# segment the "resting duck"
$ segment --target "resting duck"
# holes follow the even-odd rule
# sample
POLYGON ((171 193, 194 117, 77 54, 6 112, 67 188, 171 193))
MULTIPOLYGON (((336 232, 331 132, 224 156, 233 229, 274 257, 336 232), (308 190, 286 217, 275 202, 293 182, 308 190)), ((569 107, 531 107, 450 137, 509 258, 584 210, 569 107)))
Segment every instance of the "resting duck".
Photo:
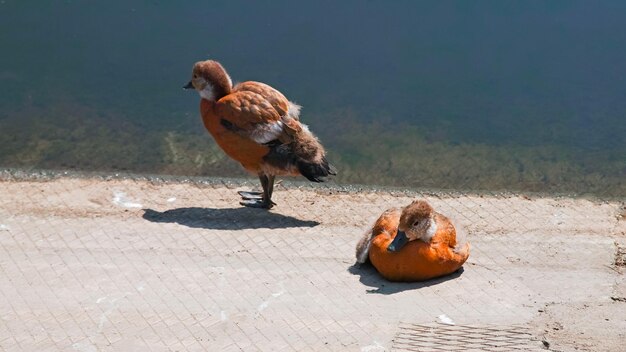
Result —
POLYGON ((468 258, 470 249, 469 242, 459 246, 457 242, 455 228, 447 217, 434 211, 432 207, 424 200, 417 200, 402 209, 394 208, 386 210, 378 219, 371 230, 366 233, 357 245, 356 252, 357 262, 364 263, 369 259, 383 277, 391 281, 416 281, 427 280, 452 273, 459 269, 468 258))
POLYGON ((264 83, 249 81, 233 85, 231 78, 221 64, 212 60, 196 62, 193 68, 191 81, 182 88, 197 90, 201 98, 200 108, 202 119, 205 127, 228 156, 241 163, 245 169, 259 176, 263 192, 239 192, 243 199, 242 206, 270 209, 275 203, 271 201, 275 176, 279 175, 296 176, 301 175, 314 182, 323 182, 325 178, 336 173, 326 158, 326 152, 319 141, 299 119, 300 106, 291 102, 279 91, 264 83))

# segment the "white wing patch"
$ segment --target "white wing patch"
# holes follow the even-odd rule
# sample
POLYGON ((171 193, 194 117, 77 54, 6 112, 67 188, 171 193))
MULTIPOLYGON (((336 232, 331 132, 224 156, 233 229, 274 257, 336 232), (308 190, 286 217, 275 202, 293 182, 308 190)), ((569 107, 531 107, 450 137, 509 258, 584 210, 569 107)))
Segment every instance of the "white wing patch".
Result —
POLYGON ((264 144, 276 139, 282 133, 283 129, 283 122, 279 120, 275 122, 270 123, 258 124, 256 128, 249 133, 249 138, 260 144, 264 144))
POLYGON ((290 101, 288 103, 288 107, 287 116, 296 120, 299 120, 300 110, 301 110, 301 106, 297 104, 290 101))
MULTIPOLYGON (((249 138, 260 144, 264 144, 276 139, 283 133, 284 124, 282 120, 270 123, 258 124, 256 128, 249 133, 249 138)), ((288 109, 286 114, 283 119, 287 118, 291 118, 299 121, 299 117, 301 106, 289 101, 288 105, 288 109)), ((308 132, 307 125, 302 124, 302 129, 308 132)))

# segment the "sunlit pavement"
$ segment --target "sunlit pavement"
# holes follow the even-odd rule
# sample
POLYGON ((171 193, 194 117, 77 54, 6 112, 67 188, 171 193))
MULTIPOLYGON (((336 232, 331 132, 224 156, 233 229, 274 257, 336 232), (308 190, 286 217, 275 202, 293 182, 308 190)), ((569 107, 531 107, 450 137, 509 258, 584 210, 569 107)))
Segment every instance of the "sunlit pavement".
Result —
POLYGON ((411 194, 387 191, 350 192, 340 189, 279 186, 274 197, 278 206, 270 212, 240 208, 236 192, 247 185, 160 183, 136 180, 59 179, 47 182, 11 180, 0 184, 0 350, 69 350, 86 351, 109 350, 303 351, 464 350, 540 350, 546 347, 567 351, 578 338, 593 347, 596 339, 617 351, 626 331, 626 307, 623 268, 615 264, 625 242, 620 203, 574 199, 530 198, 510 195, 411 194), (404 205, 415 197, 425 197, 440 211, 465 224, 473 250, 462 271, 445 278, 421 283, 392 283, 382 280, 371 266, 354 266, 354 245, 363 231, 386 207, 404 205), (598 305, 605 307, 608 315, 593 314, 598 305))

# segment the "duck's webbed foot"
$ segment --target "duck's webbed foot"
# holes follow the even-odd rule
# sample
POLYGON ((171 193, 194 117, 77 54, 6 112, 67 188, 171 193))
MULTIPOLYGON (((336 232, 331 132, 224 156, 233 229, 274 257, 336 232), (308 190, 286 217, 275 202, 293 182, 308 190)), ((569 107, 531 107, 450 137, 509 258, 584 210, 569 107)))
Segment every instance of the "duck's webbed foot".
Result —
POLYGON ((253 208, 270 209, 277 204, 270 200, 268 201, 262 199, 258 199, 254 200, 252 199, 248 199, 250 200, 244 200, 239 203, 244 206, 253 208))
POLYGON ((274 178, 275 177, 271 175, 269 176, 261 174, 259 176, 263 190, 263 192, 249 191, 239 191, 238 193, 243 199, 240 204, 247 207, 267 209, 271 209, 275 204, 271 199, 273 191, 274 178))
POLYGON ((238 193, 242 198, 244 200, 258 200, 263 198, 263 192, 253 191, 239 191, 238 193))

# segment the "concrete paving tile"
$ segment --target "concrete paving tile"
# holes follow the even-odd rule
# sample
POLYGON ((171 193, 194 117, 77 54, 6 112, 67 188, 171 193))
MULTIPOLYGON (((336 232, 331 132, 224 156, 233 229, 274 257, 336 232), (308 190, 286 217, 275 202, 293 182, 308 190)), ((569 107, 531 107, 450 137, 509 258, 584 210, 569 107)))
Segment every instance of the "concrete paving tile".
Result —
MULTIPOLYGON (((136 350, 277 351, 412 350, 448 346, 450 351, 460 346, 467 350, 484 348, 472 338, 493 343, 489 350, 506 348, 497 344, 516 339, 496 329, 489 339, 479 333, 437 330, 429 341, 403 335, 403 324, 436 324, 443 313, 458 325, 524 326, 538 340, 564 319, 544 315, 555 304, 577 310, 608 303, 609 297, 620 291, 619 268, 613 268, 616 238, 624 226, 614 217, 621 204, 577 199, 543 197, 529 201, 518 197, 460 194, 425 195, 442 212, 461 217, 467 224, 472 253, 462 273, 450 279, 420 284, 388 283, 370 266, 354 266, 354 245, 364 229, 389 205, 406 204, 421 194, 374 192, 324 194, 314 188, 279 188, 281 205, 270 212, 239 208, 234 189, 216 185, 152 184, 141 181, 62 179, 45 182, 0 182, 0 190, 13 206, 0 205, 1 220, 9 229, 0 235, 0 350, 136 350), (122 208, 111 201, 114 191, 121 189, 141 201, 146 210, 122 208), (178 192, 176 205, 163 204, 163 193, 178 192), (436 340, 436 336, 465 336, 463 342, 436 340), (316 201, 290 207, 295 196, 316 201), (83 201, 86 197, 102 205, 95 207, 83 201)), ((605 347, 619 335, 619 318, 614 321, 605 347)), ((591 343, 602 343, 600 336, 591 343)), ((598 323, 590 319, 589 327, 598 323)))

